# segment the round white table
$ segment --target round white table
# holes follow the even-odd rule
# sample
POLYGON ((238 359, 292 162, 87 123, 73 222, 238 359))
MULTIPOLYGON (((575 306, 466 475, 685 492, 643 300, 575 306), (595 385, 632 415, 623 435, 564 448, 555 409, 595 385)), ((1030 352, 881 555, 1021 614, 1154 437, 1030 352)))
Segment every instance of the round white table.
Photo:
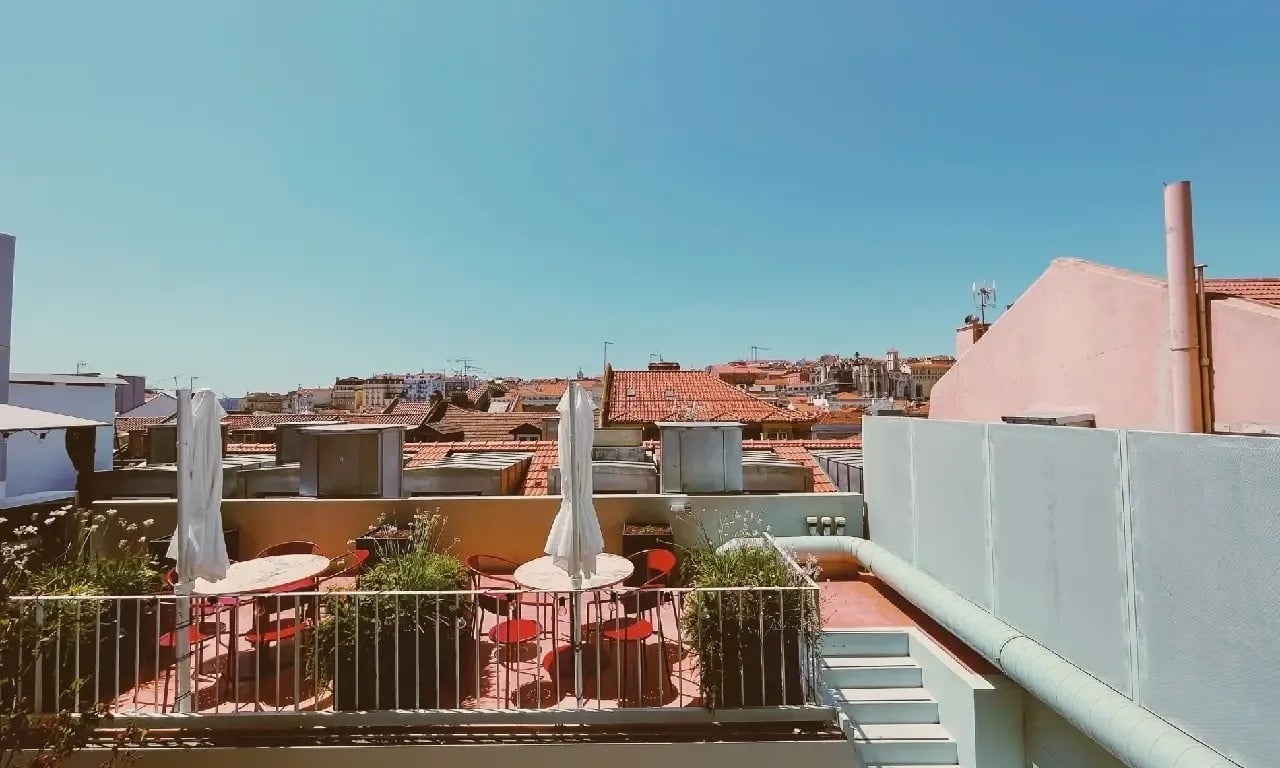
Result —
MULTIPOLYGON (((223 579, 213 582, 196 578, 191 595, 202 596, 225 596, 264 593, 276 588, 319 575, 330 565, 330 559, 321 555, 296 554, 270 556, 232 563, 223 579)), ((237 683, 247 675, 252 676, 257 667, 253 659, 255 651, 241 651, 238 646, 239 630, 239 602, 232 600, 230 615, 230 681, 237 683), (242 655, 251 660, 242 660, 242 655)))
POLYGON ((580 622, 582 592, 606 588, 625 581, 634 572, 634 565, 628 558, 606 553, 597 555, 594 574, 575 583, 566 571, 555 565, 552 557, 545 556, 523 564, 514 571, 514 578, 521 586, 540 591, 569 592, 571 605, 571 648, 574 655, 574 691, 578 706, 582 707, 583 693, 582 646, 580 622))
POLYGON ((191 594, 209 596, 260 593, 319 575, 330 565, 330 559, 320 555, 296 554, 263 557, 231 564, 224 578, 215 582, 210 582, 203 579, 196 579, 191 594))
POLYGON ((622 582, 631 576, 634 570, 634 565, 629 559, 617 555, 604 553, 597 556, 595 573, 575 584, 567 572, 555 565, 552 557, 546 556, 524 563, 515 569, 514 578, 521 585, 531 589, 543 591, 555 591, 592 590, 605 588, 622 582))

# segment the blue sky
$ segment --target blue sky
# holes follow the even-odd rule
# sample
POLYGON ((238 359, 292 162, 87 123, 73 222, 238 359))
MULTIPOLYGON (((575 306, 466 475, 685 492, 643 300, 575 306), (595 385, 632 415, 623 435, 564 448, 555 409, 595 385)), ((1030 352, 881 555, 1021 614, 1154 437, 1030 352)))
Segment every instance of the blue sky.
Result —
POLYGON ((974 280, 996 280, 1002 304, 1013 300, 1057 255, 1073 255, 1154 273, 1163 270, 1162 181, 1193 179, 1199 256, 1216 276, 1279 273, 1280 137, 1280 7, 1272 3, 1024 2, 712 2, 297 2, 142 3, 9 3, 0 12, 0 230, 19 237, 12 359, 15 370, 72 371, 78 359, 103 372, 140 372, 165 385, 183 373, 228 394, 319 384, 339 375, 440 368, 464 355, 493 375, 597 373, 604 339, 616 366, 641 367, 653 351, 691 366, 746 355, 752 343, 792 357, 831 352, 949 353, 974 280))

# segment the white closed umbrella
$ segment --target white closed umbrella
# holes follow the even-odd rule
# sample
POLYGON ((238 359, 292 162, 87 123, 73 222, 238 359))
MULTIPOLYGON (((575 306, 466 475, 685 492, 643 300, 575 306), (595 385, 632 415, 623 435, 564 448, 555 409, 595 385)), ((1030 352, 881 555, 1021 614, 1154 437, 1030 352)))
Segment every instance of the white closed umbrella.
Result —
POLYGON ((594 433, 594 417, 591 398, 576 381, 570 383, 559 404, 558 447, 562 501, 551 528, 544 551, 552 558, 556 566, 564 570, 574 579, 580 580, 595 575, 596 557, 604 551, 604 542, 593 504, 592 453, 594 433))
POLYGON ((221 513, 222 489, 222 451, 221 418, 224 413, 212 389, 200 389, 193 394, 188 390, 179 390, 177 401, 178 439, 177 462, 177 525, 167 553, 168 557, 176 561, 177 579, 175 590, 178 606, 177 638, 178 672, 177 711, 184 712, 189 707, 190 685, 189 656, 190 594, 193 582, 199 577, 211 582, 223 579, 230 564, 226 550, 221 513))
POLYGON ((575 693, 580 707, 582 696, 582 669, 580 629, 578 620, 580 592, 583 580, 595 575, 597 557, 604 552, 604 543, 593 502, 592 450, 595 424, 592 401, 581 386, 571 381, 559 404, 558 448, 562 499, 561 506, 553 522, 544 550, 556 566, 562 569, 570 576, 572 587, 572 638, 575 657, 575 693))

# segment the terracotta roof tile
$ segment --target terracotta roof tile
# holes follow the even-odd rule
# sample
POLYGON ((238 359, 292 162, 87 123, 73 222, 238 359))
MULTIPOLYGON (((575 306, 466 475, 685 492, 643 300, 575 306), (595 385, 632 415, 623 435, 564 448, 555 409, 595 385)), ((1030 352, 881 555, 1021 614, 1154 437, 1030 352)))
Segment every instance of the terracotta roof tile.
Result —
POLYGON ((115 431, 118 433, 128 433, 138 431, 144 431, 152 425, 161 423, 166 419, 163 417, 115 417, 115 431))
POLYGON ((394 405, 390 414, 426 414, 430 411, 434 404, 432 402, 399 400, 394 405))
POLYGON ((548 472, 558 462, 557 443, 553 441, 475 440, 462 442, 414 444, 406 445, 406 451, 416 448, 416 452, 407 463, 408 467, 425 466, 454 453, 473 452, 532 451, 533 455, 522 486, 521 495, 530 496, 548 496, 548 472))
POLYGON ((543 427, 543 417, 519 413, 494 413, 480 412, 457 407, 451 404, 446 407, 443 417, 438 420, 424 425, 444 435, 461 433, 465 441, 486 440, 513 440, 515 431, 523 426, 536 428, 540 434, 543 427))
POLYGON ((614 371, 608 401, 605 406, 608 424, 639 424, 667 421, 693 420, 702 421, 737 421, 749 423, 811 421, 807 415, 779 408, 707 373, 699 371, 614 371))
POLYGON ((248 426, 256 428, 267 427, 273 427, 279 424, 284 423, 314 421, 338 421, 345 420, 349 414, 338 414, 330 412, 325 414, 270 413, 255 413, 250 417, 248 426))
POLYGON ((274 455, 276 451, 276 445, 269 443, 229 443, 226 447, 227 454, 263 454, 274 455))
POLYGON ((1274 306, 1280 306, 1280 277, 1250 278, 1205 279, 1205 287, 1208 292, 1254 301, 1274 306))
POLYGON ((818 424, 860 424, 862 421, 863 414, 860 410, 852 409, 825 412, 819 417, 818 424))
POLYGON ((343 421, 354 424, 397 424, 415 428, 420 425, 426 417, 426 413, 393 413, 391 414, 354 414, 344 417, 343 421))

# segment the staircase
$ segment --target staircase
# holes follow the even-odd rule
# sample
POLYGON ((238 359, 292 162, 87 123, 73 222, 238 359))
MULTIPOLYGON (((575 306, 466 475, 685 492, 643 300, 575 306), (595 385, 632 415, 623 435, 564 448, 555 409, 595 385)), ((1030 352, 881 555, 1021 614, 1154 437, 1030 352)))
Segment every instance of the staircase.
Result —
POLYGON ((938 704, 923 687, 922 670, 909 656, 909 636, 904 632, 889 630, 829 630, 823 634, 823 679, 840 711, 840 725, 856 749, 865 768, 918 768, 924 766, 958 766, 958 746, 940 722, 938 704))

